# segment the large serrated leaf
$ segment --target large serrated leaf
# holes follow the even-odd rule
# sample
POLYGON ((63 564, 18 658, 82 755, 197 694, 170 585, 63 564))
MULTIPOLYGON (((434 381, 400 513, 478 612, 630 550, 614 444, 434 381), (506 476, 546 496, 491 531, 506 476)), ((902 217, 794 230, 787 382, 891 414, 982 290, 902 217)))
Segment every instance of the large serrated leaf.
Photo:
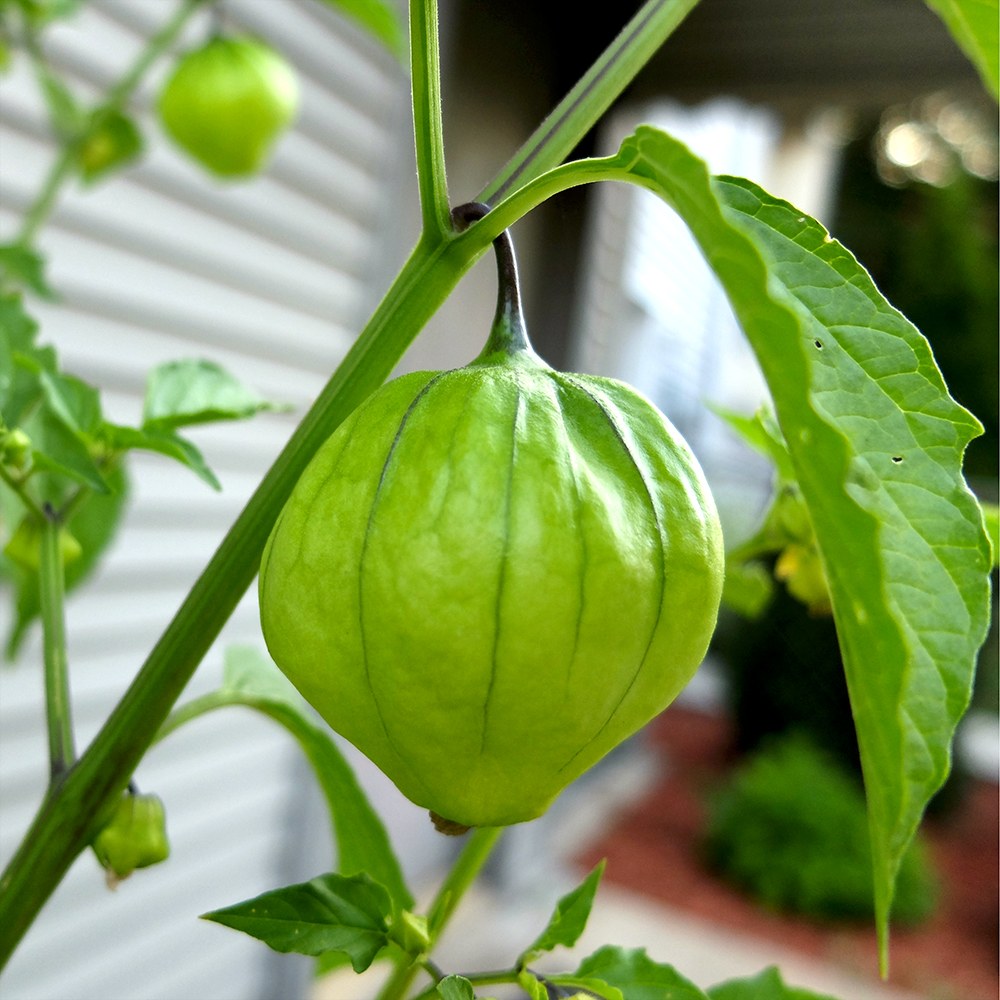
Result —
POLYGON ((353 969, 359 973, 368 968, 387 940, 388 919, 393 908, 386 890, 366 875, 345 876, 330 873, 305 882, 266 893, 248 901, 201 915, 207 919, 246 933, 266 943, 274 950, 315 956, 328 951, 342 951, 349 955, 353 969))
POLYGON ((928 800, 949 772, 951 739, 970 698, 976 651, 985 637, 989 613, 989 549, 980 509, 960 474, 963 451, 981 426, 949 396, 925 338, 887 303, 854 258, 809 217, 744 180, 710 177, 703 163, 678 141, 652 127, 641 126, 613 158, 569 163, 532 183, 539 189, 610 178, 639 184, 661 196, 684 219, 725 290, 765 374, 822 555, 831 594, 861 750, 873 844, 877 920, 885 962, 889 910, 896 871, 928 800))
POLYGON ((997 25, 1000 14, 997 0, 926 0, 929 6, 942 18, 956 42, 975 66, 984 82, 996 99, 1000 83, 1000 58, 998 54, 1000 30, 997 25))

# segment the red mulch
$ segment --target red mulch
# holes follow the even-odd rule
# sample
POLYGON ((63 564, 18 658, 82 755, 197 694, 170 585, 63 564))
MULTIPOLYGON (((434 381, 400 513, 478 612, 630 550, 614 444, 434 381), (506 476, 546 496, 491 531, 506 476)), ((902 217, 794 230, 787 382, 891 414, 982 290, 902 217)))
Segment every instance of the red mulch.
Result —
MULTIPOLYGON (((731 726, 726 719, 674 707, 650 724, 652 743, 663 748, 668 765, 668 777, 602 841, 577 860, 586 869, 602 857, 608 858, 605 879, 722 925, 832 962, 857 975, 877 977, 877 950, 873 926, 829 926, 802 918, 791 918, 765 910, 709 873, 700 862, 697 845, 704 818, 703 797, 733 763, 731 726)), ((998 785, 977 781, 967 798, 945 823, 926 822, 923 828, 942 876, 942 896, 937 912, 916 930, 892 929, 890 982, 942 1000, 996 1000, 1000 991, 998 923, 998 840, 1000 836, 998 785)))

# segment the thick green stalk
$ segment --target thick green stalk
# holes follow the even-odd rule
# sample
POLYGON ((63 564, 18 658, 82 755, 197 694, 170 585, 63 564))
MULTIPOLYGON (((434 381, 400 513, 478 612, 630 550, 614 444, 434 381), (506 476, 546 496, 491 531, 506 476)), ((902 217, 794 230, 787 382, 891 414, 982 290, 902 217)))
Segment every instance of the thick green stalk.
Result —
POLYGON ((503 827, 482 827, 474 830, 438 892, 428 911, 428 927, 432 942, 436 941, 466 891, 477 876, 503 831, 503 827))
POLYGON ((25 215, 15 241, 19 245, 30 246, 38 230, 48 217, 55 205, 63 184, 74 174, 76 158, 75 147, 67 142, 60 151, 50 167, 49 173, 38 195, 25 215))
MULTIPOLYGON (((519 976, 517 970, 510 969, 476 973, 459 973, 474 986, 514 983, 518 982, 519 976)), ((435 983, 415 996, 412 1000, 439 1000, 441 995, 435 983)))
POLYGON ((477 201, 495 204, 510 193, 563 161, 693 8, 699 0, 648 0, 582 78, 547 117, 515 155, 477 197, 477 201))
POLYGON ((75 758, 68 676, 68 668, 65 637, 64 602, 64 569, 60 546, 60 523, 53 517, 46 516, 42 524, 39 572, 40 606, 43 632, 45 693, 51 781, 56 784, 75 758))
POLYGON ((451 226, 444 153, 441 108, 437 0, 410 0, 411 79, 416 161, 424 234, 443 236, 451 231, 451 226))

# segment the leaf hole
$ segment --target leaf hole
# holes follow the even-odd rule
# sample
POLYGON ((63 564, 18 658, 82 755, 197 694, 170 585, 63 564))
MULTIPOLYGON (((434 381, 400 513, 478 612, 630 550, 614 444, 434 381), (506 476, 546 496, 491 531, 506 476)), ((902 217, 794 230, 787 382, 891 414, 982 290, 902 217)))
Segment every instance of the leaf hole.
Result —
POLYGON ((899 456, 893 456, 892 458, 892 462, 896 464, 898 464, 902 463, 903 459, 903 457, 899 456))
POLYGON ((822 349, 823 347, 822 343, 819 339, 815 339, 814 343, 817 349, 822 349))

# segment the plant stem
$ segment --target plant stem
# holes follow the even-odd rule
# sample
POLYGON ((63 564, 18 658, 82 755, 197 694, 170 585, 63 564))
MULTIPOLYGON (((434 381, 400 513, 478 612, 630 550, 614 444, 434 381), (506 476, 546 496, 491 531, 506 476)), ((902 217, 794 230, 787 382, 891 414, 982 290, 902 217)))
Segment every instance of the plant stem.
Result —
POLYGON ((72 728, 65 635, 64 608, 64 569, 60 546, 60 523, 47 505, 41 535, 39 575, 40 600, 43 631, 45 689, 51 782, 56 784, 75 759, 75 752, 72 728))
POLYGON ((523 146, 475 200, 495 204, 509 193, 563 161, 693 8, 699 0, 648 0, 568 94, 546 118, 523 146))
POLYGON ((428 911, 428 928, 433 943, 446 925, 464 894, 478 874, 503 831, 503 827, 480 827, 472 833, 437 894, 428 911))
POLYGON ((108 110, 119 110, 131 96, 149 68, 173 43, 189 19, 199 7, 203 7, 208 0, 183 0, 171 18, 155 33, 149 38, 146 44, 124 76, 106 91, 101 109, 108 110))
MULTIPOLYGON (((474 986, 479 985, 491 985, 518 982, 518 971, 511 969, 476 973, 458 973, 467 980, 474 986)), ((441 997, 436 984, 433 984, 415 996, 412 1000, 429 1000, 441 997)))
POLYGON ((15 241, 19 245, 27 247, 31 244, 38 230, 45 221, 54 207, 62 186, 75 170, 75 146, 67 140, 51 166, 47 177, 40 192, 22 220, 22 224, 15 241))
POLYGON ((416 160, 424 234, 441 236, 451 231, 451 227, 443 142, 438 35, 437 0, 410 0, 410 29, 411 77, 416 160))

